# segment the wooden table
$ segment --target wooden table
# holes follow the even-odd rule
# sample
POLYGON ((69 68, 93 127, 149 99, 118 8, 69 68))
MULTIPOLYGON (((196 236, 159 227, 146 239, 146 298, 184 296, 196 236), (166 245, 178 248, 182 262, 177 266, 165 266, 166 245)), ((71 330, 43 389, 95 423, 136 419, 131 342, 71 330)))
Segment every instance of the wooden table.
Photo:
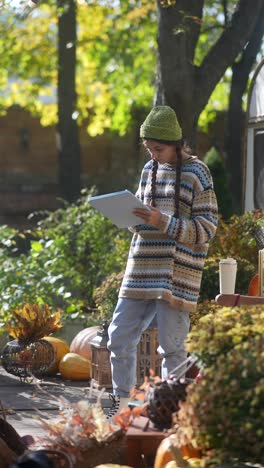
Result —
POLYGON ((165 432, 161 432, 154 428, 153 424, 145 417, 136 418, 133 424, 128 430, 126 434, 126 461, 127 465, 136 468, 143 468, 147 466, 153 466, 156 453, 157 449, 162 441, 168 434, 165 432))
POLYGON ((255 305, 264 304, 264 297, 262 296, 254 296, 235 294, 219 294, 215 297, 215 301, 218 305, 225 306, 233 307, 243 305, 255 305))

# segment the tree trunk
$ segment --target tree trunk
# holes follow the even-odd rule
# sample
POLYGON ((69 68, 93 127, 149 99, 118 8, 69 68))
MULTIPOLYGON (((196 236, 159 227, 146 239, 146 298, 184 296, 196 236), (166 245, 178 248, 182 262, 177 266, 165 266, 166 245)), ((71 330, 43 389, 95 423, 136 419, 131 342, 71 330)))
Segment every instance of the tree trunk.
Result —
POLYGON ((225 149, 226 147, 226 166, 229 170, 230 178, 230 191, 232 195, 233 205, 233 212, 240 213, 240 197, 242 190, 242 136, 244 132, 245 124, 245 118, 242 107, 242 98, 244 91, 244 86, 240 83, 239 78, 240 74, 238 69, 240 64, 234 64, 232 68, 233 73, 231 89, 229 99, 229 106, 227 118, 227 130, 225 149))
POLYGON ((75 72, 76 66, 76 5, 75 0, 58 0, 58 101, 58 116, 57 139, 59 158, 59 183, 61 196, 65 199, 70 202, 74 201, 79 196, 81 187, 80 178, 81 169, 80 160, 80 149, 76 110, 75 72))
POLYGON ((158 0, 158 60, 155 104, 169 104, 176 112, 183 130, 183 134, 187 136, 192 146, 195 146, 195 138, 197 123, 201 112, 206 105, 215 87, 227 69, 232 64, 247 42, 263 7, 263 0, 239 0, 230 22, 217 41, 211 48, 199 67, 195 66, 193 62, 197 42, 199 37, 204 5, 204 0, 178 0, 174 5, 167 7, 162 6, 161 0, 158 0))
POLYGON ((227 120, 226 137, 225 145, 227 157, 226 161, 231 175, 230 186, 233 197, 233 211, 239 214, 242 212, 242 182, 243 178, 242 167, 244 148, 245 143, 243 137, 245 133, 245 118, 242 106, 242 99, 247 87, 249 74, 255 62, 257 54, 260 48, 264 32, 264 5, 261 13, 249 40, 243 52, 240 60, 233 65, 232 70, 232 79, 227 120))
POLYGON ((195 15, 198 19, 202 17, 202 12, 204 0, 196 0, 192 2, 184 0, 178 0, 176 6, 165 8, 161 5, 160 1, 157 2, 158 8, 158 54, 157 73, 155 105, 164 104, 168 104, 175 110, 180 123, 183 129, 183 134, 191 140, 193 145, 195 134, 195 129, 197 122, 194 118, 194 93, 195 71, 193 64, 195 45, 198 39, 200 31, 200 27, 199 23, 194 23, 186 32, 185 16, 195 15))

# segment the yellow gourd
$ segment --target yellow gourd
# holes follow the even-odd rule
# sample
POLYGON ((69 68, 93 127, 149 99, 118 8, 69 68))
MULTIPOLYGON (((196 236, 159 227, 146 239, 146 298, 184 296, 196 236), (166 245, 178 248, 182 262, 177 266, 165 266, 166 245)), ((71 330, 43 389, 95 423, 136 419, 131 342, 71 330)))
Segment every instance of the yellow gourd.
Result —
POLYGON ((91 361, 75 353, 70 352, 65 355, 62 359, 59 364, 59 370, 63 378, 69 380, 73 380, 77 381, 82 380, 88 380, 91 375, 91 361))
POLYGON ((43 338, 43 339, 49 342, 50 342, 53 347, 55 354, 55 360, 54 362, 48 370, 47 373, 51 375, 56 373, 59 372, 59 364, 61 360, 65 354, 69 353, 70 349, 68 344, 64 341, 61 339, 51 336, 47 336, 43 338))

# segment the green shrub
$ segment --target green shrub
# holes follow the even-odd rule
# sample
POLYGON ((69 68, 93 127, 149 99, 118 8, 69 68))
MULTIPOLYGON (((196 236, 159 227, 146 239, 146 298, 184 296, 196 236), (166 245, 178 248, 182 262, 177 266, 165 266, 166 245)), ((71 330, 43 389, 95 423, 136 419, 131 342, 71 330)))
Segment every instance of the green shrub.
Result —
POLYGON ((258 247, 254 235, 254 229, 258 226, 264 226, 264 212, 261 210, 256 210, 244 213, 242 216, 233 215, 227 222, 220 217, 216 234, 210 243, 208 257, 206 260, 202 278, 199 302, 209 299, 213 299, 219 292, 219 262, 221 258, 233 257, 237 260, 238 266, 236 282, 236 292, 240 294, 247 294, 249 282, 257 272, 258 268, 258 247))
POLYGON ((226 222, 220 216, 216 234, 210 243, 208 255, 210 257, 226 258, 229 257, 245 259, 257 267, 258 261, 258 249, 254 234, 254 228, 257 226, 264 226, 264 212, 261 210, 254 210, 252 211, 246 212, 241 216, 234 215, 226 222))
POLYGON ((75 204, 65 204, 65 207, 48 214, 46 218, 38 222, 36 229, 31 233, 35 240, 31 240, 29 252, 14 256, 10 250, 15 237, 19 234, 14 231, 6 231, 6 236, 2 237, 0 249, 1 268, 0 273, 0 304, 3 316, 16 307, 20 307, 26 302, 41 304, 47 303, 52 307, 61 308, 65 314, 73 314, 73 316, 94 308, 93 294, 95 290, 108 274, 122 270, 125 264, 131 236, 127 230, 120 230, 90 206, 87 200, 87 193, 84 191, 82 198, 75 204))
POLYGON ((223 160, 221 156, 214 146, 205 154, 204 161, 208 166, 212 175, 214 183, 214 189, 217 197, 219 212, 224 219, 228 219, 232 215, 233 211, 233 203, 231 194, 229 186, 229 180, 230 178, 226 168, 223 160))
POLYGON ((186 443, 186 434, 188 434, 188 441, 205 452, 211 451, 210 456, 215 458, 218 463, 210 466, 220 466, 218 462, 222 462, 224 466, 238 466, 235 462, 242 462, 259 463, 263 462, 264 444, 263 415, 264 394, 263 377, 264 372, 263 339, 256 335, 249 343, 244 342, 238 347, 232 350, 225 356, 220 356, 215 366, 210 368, 205 371, 201 382, 197 385, 193 384, 189 387, 186 402, 182 404, 178 417, 180 428, 177 433, 179 441, 186 443))
POLYGON ((262 336, 264 331, 264 306, 260 305, 256 306, 244 306, 232 308, 228 307, 221 307, 200 318, 196 325, 189 334, 185 344, 188 352, 195 354, 206 367, 214 366, 219 356, 228 354, 230 350, 234 348, 242 342, 248 342, 251 338, 259 335, 262 336))
POLYGON ((211 313, 215 313, 214 312, 222 307, 217 304, 216 304, 215 300, 210 300, 206 299, 198 303, 196 310, 190 314, 190 322, 191 320, 190 327, 191 331, 197 324, 201 317, 205 316, 206 315, 211 312, 211 313))
MULTIPOLYGON (((206 259, 202 279, 199 300, 201 302, 207 300, 214 299, 217 294, 219 294, 220 289, 219 282, 219 264, 220 258, 210 257, 206 259)), ((249 283, 252 278, 256 272, 256 266, 250 262, 246 259, 236 257, 238 268, 237 266, 236 289, 236 293, 241 294, 247 294, 249 283)))
POLYGON ((118 298, 118 294, 121 284, 124 273, 124 271, 120 271, 122 272, 110 274, 95 291, 94 295, 94 299, 97 309, 98 310, 94 313, 92 319, 96 314, 96 318, 100 318, 101 321, 106 320, 109 322, 111 320, 118 298))
POLYGON ((259 305, 254 307, 222 308, 202 317, 189 335, 187 342, 187 350, 197 356, 201 363, 205 366, 201 380, 192 384, 188 387, 186 400, 181 406, 177 419, 176 434, 179 445, 185 445, 189 443, 201 449, 203 453, 207 455, 207 463, 202 466, 219 466, 219 462, 226 466, 237 466, 236 463, 242 462, 259 463, 263 462, 264 442, 263 419, 264 415, 264 307, 259 305), (215 464, 211 463, 214 458, 215 464))

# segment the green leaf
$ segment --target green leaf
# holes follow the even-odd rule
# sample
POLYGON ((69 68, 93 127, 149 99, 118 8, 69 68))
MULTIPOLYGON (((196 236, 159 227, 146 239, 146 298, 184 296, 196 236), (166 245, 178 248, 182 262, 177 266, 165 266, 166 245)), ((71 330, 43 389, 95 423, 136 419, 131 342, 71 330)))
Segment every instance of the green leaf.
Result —
POLYGON ((42 251, 43 248, 40 242, 36 241, 31 241, 31 248, 33 252, 37 252, 37 253, 42 251))

